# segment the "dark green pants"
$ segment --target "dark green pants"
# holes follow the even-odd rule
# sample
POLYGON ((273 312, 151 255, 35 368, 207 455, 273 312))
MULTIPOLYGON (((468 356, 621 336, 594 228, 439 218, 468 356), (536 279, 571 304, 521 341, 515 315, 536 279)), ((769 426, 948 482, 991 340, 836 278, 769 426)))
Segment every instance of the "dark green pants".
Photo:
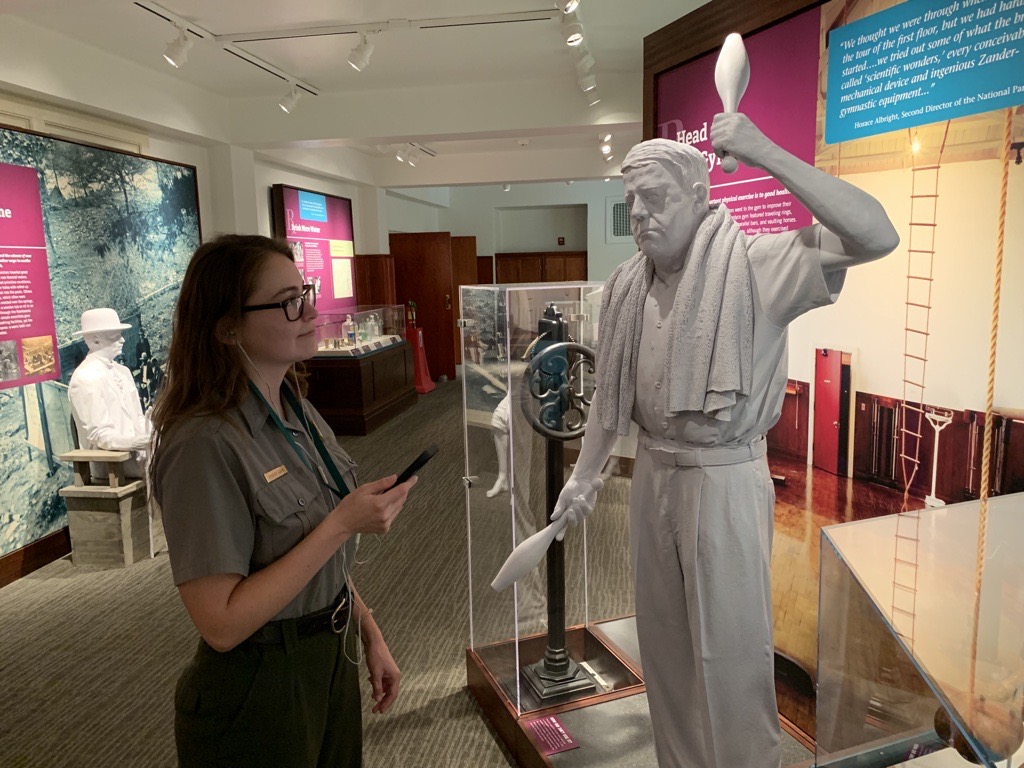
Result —
MULTIPOLYGON (((324 632, 301 640, 291 639, 284 644, 264 645, 246 642, 227 653, 216 652, 201 640, 194 658, 179 679, 175 695, 175 734, 180 768, 357 768, 361 765, 362 731, 358 668, 345 657, 342 636, 324 632)), ((355 659, 356 632, 353 626, 348 633, 348 657, 355 659)))

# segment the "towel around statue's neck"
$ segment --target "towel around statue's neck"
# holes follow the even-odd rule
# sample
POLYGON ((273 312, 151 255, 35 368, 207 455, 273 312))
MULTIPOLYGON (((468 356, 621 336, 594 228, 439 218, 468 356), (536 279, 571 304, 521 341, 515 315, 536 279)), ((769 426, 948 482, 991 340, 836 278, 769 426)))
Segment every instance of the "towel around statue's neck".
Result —
MULTIPOLYGON (((671 315, 666 359, 667 411, 672 415, 693 410, 722 421, 731 420, 731 408, 740 396, 750 393, 753 361, 753 304, 745 237, 724 205, 712 205, 697 229, 684 261, 671 315)), ((653 280, 654 266, 648 257, 639 253, 619 266, 606 283, 602 301, 597 380, 599 417, 603 428, 627 435, 636 392, 637 359, 643 325, 643 307, 653 280)))

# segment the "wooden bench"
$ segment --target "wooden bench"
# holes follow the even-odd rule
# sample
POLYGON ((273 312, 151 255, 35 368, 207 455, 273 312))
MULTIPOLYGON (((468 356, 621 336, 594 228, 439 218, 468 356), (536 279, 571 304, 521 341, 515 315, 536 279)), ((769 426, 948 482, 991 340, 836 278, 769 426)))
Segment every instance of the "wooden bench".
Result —
POLYGON ((153 555, 165 546, 162 524, 148 502, 146 484, 143 480, 126 478, 124 465, 131 457, 131 452, 78 449, 58 456, 59 460, 73 463, 74 483, 58 491, 66 501, 72 550, 72 563, 78 566, 124 567, 153 555), (89 462, 105 465, 107 470, 105 477, 95 475, 89 462))

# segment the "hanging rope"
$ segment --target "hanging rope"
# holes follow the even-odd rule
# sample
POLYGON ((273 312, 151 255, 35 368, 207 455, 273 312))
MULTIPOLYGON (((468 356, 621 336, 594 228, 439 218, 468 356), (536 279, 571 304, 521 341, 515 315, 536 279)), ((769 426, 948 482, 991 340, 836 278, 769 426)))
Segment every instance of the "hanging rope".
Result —
POLYGON ((973 730, 976 672, 981 595, 986 550, 989 479, 993 425, 993 412, 997 343, 998 335, 1008 187, 1008 177, 1011 152, 1013 116, 1013 108, 1006 110, 1002 160, 1002 172, 997 233, 992 315, 990 336, 988 370, 980 490, 980 502, 975 581, 975 597, 973 617, 973 633, 970 660, 969 689, 969 725, 973 730))

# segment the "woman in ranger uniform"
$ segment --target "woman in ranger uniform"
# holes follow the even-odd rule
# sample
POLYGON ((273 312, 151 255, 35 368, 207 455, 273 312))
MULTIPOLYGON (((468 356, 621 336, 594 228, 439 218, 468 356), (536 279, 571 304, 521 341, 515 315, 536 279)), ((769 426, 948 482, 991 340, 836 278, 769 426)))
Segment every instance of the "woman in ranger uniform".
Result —
POLYGON ((353 460, 340 448, 324 420, 303 397, 304 385, 293 366, 317 351, 315 295, 302 281, 287 243, 258 236, 226 235, 199 247, 186 270, 175 315, 166 377, 153 413, 156 438, 151 477, 154 496, 162 509, 174 582, 201 639, 194 658, 179 679, 175 695, 175 733, 180 766, 304 767, 361 765, 361 721, 356 636, 362 641, 377 713, 384 713, 398 696, 400 673, 377 625, 349 578, 360 533, 387 533, 416 479, 393 488, 394 475, 357 487, 353 460))

